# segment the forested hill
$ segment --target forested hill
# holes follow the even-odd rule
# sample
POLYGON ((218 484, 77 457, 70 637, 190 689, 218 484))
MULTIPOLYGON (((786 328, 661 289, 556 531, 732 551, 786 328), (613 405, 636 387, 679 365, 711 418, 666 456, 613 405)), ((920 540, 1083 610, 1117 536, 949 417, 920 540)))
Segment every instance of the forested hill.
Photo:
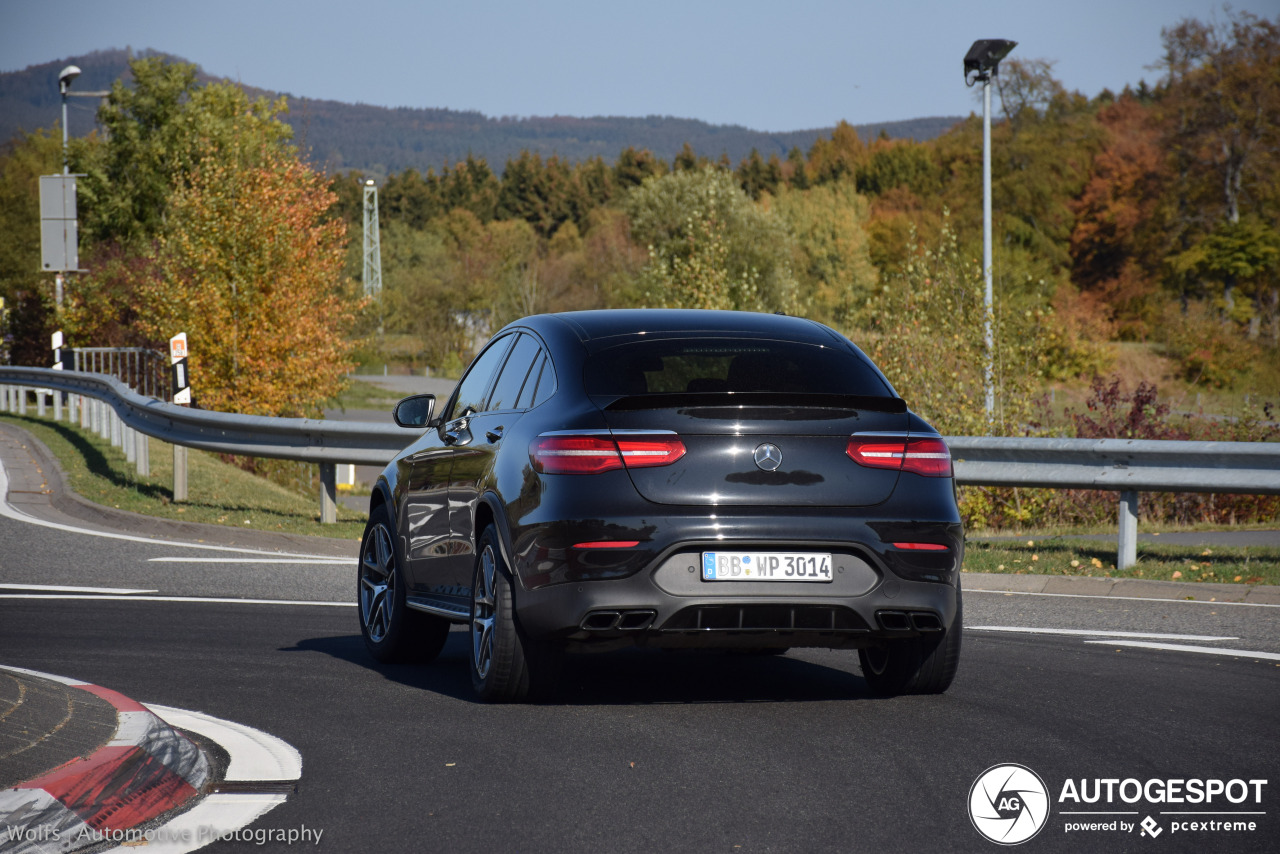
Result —
MULTIPOLYGON (((648 149, 669 162, 687 142, 698 154, 717 159, 724 155, 735 165, 756 148, 764 158, 776 152, 782 160, 793 146, 806 152, 819 136, 831 137, 833 127, 770 134, 732 125, 713 125, 698 120, 667 117, 565 117, 491 118, 474 111, 383 107, 290 97, 287 121, 294 127, 296 139, 316 163, 331 171, 353 170, 380 178, 412 167, 422 172, 461 160, 469 154, 485 158, 496 170, 525 150, 580 161, 599 155, 611 163, 624 148, 648 149)), ((61 117, 57 75, 65 65, 76 64, 83 72, 72 91, 104 90, 127 72, 127 51, 107 50, 33 66, 20 71, 0 73, 0 141, 9 139, 20 129, 52 128, 61 117)), ((863 139, 875 138, 883 131, 891 138, 933 139, 955 124, 961 117, 932 117, 885 123, 854 125, 863 139)), ((93 129, 96 99, 72 98, 68 125, 73 135, 83 135, 93 129)), ((276 94, 244 85, 251 95, 276 94)), ((201 81, 216 79, 201 73, 201 81)))

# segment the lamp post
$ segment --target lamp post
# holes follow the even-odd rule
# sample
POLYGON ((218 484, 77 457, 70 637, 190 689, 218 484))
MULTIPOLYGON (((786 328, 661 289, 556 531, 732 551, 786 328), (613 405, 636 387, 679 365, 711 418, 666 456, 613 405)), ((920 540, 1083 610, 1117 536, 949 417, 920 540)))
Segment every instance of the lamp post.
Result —
POLYGON ((68 122, 67 101, 71 83, 81 74, 81 70, 75 65, 69 65, 62 70, 59 75, 59 85, 61 97, 62 119, 62 144, 64 160, 64 175, 69 173, 68 142, 68 122))
POLYGON ((999 62, 1016 46, 1016 42, 999 39, 975 40, 964 59, 965 84, 971 86, 980 80, 983 85, 983 266, 985 286, 984 306, 985 310, 984 325, 986 356, 984 372, 985 407, 989 425, 994 419, 994 362, 991 196, 990 80, 998 73, 999 62))

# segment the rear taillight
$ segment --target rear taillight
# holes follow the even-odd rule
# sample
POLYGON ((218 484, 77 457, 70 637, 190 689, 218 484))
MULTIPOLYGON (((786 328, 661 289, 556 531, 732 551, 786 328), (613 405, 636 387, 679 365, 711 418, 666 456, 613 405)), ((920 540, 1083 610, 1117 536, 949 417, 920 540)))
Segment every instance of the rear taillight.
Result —
POLYGON ((614 437, 598 434, 561 434, 540 436, 530 445, 530 455, 534 468, 541 473, 560 474, 594 474, 616 469, 664 466, 673 463, 685 454, 686 448, 676 435, 630 435, 614 437))
POLYGON ((931 477, 952 477, 952 469, 949 451, 941 438, 931 437, 851 436, 846 451, 849 457, 861 466, 905 471, 931 477))

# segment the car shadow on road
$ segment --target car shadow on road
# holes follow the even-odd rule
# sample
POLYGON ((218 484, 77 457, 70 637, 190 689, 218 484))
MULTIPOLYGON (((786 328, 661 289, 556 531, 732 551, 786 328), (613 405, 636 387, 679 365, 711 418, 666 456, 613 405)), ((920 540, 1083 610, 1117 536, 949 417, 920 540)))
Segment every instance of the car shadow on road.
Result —
MULTIPOLYGON (((627 649, 603 653, 567 655, 556 694, 542 705, 638 705, 668 703, 700 703, 801 702, 859 699, 877 700, 857 670, 857 651, 812 651, 820 656, 838 656, 839 667, 805 659, 811 651, 794 650, 782 656, 696 650, 627 649)), ((464 630, 455 628, 438 658, 430 664, 381 664, 368 655, 359 634, 303 639, 288 651, 316 651, 366 668, 396 683, 468 702, 480 702, 473 693, 468 672, 468 636, 464 630)))

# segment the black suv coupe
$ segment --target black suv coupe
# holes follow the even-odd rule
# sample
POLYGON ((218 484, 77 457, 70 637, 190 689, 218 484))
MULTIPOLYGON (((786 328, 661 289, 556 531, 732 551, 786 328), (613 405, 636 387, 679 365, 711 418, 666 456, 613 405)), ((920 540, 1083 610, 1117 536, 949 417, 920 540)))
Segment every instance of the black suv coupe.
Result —
POLYGON ((367 649, 380 661, 436 658, 453 622, 469 625, 471 678, 478 695, 493 702, 549 696, 564 652, 629 645, 750 650, 765 653, 803 646, 858 649, 864 679, 877 694, 942 693, 953 679, 960 652, 963 538, 948 448, 939 434, 910 410, 875 365, 847 338, 818 323, 796 317, 740 312, 643 309, 575 312, 527 317, 505 327, 484 347, 441 408, 430 394, 407 397, 394 410, 397 424, 426 431, 387 466, 374 487, 358 565, 359 619, 367 649))

